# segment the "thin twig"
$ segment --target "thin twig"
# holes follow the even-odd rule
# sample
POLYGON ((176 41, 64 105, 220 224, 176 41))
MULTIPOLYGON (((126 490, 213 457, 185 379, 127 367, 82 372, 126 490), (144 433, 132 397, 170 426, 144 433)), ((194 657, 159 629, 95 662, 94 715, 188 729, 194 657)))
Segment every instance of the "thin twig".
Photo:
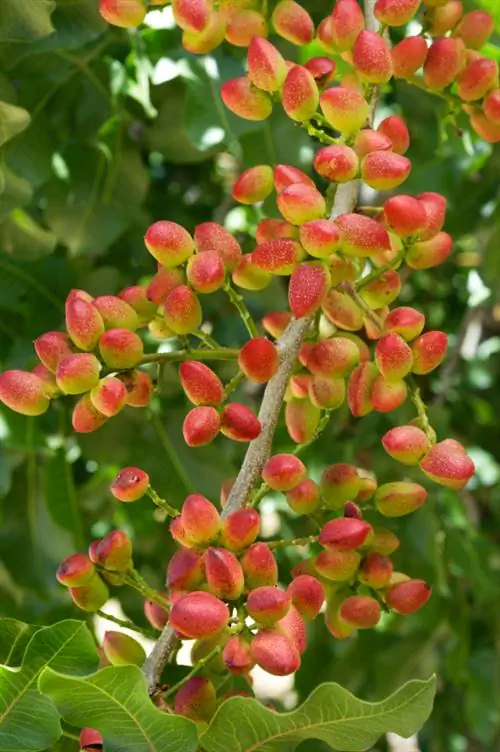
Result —
MULTIPOLYGON (((248 503, 254 485, 259 478, 264 465, 270 455, 274 433, 282 406, 287 383, 300 348, 314 318, 310 317, 291 321, 278 343, 280 358, 280 366, 276 374, 268 383, 264 392, 259 413, 259 419, 261 423, 261 433, 249 446, 239 473, 222 514, 223 518, 248 503)), ((143 667, 150 694, 154 692, 160 680, 163 669, 178 641, 171 627, 167 624, 143 667)), ((339 185, 330 216, 333 219, 343 214, 354 210, 358 198, 359 180, 339 185)), ((368 28, 378 30, 378 23, 373 15, 374 0, 365 0, 365 8, 368 28)), ((377 90, 373 88, 370 94, 372 100, 376 100, 377 90)), ((371 118, 374 108, 371 106, 371 118)))

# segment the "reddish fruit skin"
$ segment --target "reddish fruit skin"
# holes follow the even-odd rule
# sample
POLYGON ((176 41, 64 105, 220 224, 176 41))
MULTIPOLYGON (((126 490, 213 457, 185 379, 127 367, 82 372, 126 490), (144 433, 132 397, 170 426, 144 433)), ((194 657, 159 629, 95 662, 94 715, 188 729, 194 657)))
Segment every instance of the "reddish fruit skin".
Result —
POLYGON ((306 626, 304 620, 296 608, 291 604, 287 613, 277 624, 277 626, 281 632, 285 634, 292 642, 298 651, 300 656, 304 653, 307 646, 307 637, 306 626))
POLYGON ((297 444, 306 443, 312 439, 317 428, 320 418, 320 410, 307 399, 292 399, 286 404, 285 413, 285 420, 288 432, 292 440, 297 444))
POLYGON ((49 408, 49 401, 45 389, 44 382, 40 377, 35 374, 19 370, 11 370, 0 374, 0 401, 12 410, 21 414, 29 416, 35 416, 43 414, 49 408))
POLYGON ((393 115, 388 117, 382 121, 378 127, 378 132, 389 138, 392 143, 392 150, 398 154, 405 154, 410 145, 410 137, 408 129, 401 117, 393 115))
POLYGON ((417 484, 403 481, 384 484, 377 489, 374 496, 375 505, 380 513, 387 517, 399 517, 413 512, 425 503, 428 495, 427 491, 421 486, 417 484))
POLYGON ((126 374, 120 374, 119 378, 124 384, 127 391, 127 405, 136 408, 146 407, 149 403, 153 394, 154 388, 150 377, 145 371, 139 370, 134 370, 126 374))
POLYGON ((496 143, 500 141, 500 125, 497 124, 491 121, 481 112, 476 110, 470 113, 470 124, 473 129, 481 138, 490 143, 496 143))
POLYGON ((266 20, 262 14, 256 11, 249 9, 243 9, 239 11, 231 12, 227 20, 226 39, 231 45, 242 47, 249 47, 252 41, 256 37, 266 37, 268 33, 268 26, 266 20))
POLYGON ((281 91, 283 108, 288 116, 294 121, 303 122, 309 120, 315 113, 319 104, 319 91, 315 79, 308 69, 302 66, 296 65, 289 70, 287 74, 281 91))
POLYGON ((133 502, 143 497, 149 486, 149 475, 143 470, 136 467, 126 467, 119 471, 115 477, 110 487, 111 492, 116 499, 123 502, 133 502))
POLYGON ((289 276, 292 272, 300 258, 300 246, 294 240, 280 238, 267 241, 257 246, 251 254, 252 263, 258 268, 276 275, 289 276))
POLYGON ((179 285, 170 292, 165 301, 163 311, 166 324, 172 331, 179 335, 186 335, 196 330, 201 326, 203 317, 200 303, 195 293, 187 285, 179 285))
POLYGON ((251 83, 250 79, 245 76, 225 82, 221 87, 221 98, 228 109, 236 115, 244 119, 254 121, 259 121, 267 119, 271 115, 272 109, 272 101, 267 93, 258 89, 251 83))
POLYGON ((319 309, 330 285, 330 276, 327 267, 320 263, 305 263, 300 265, 293 271, 289 286, 288 294, 289 304, 291 310, 296 319, 301 318, 312 314, 319 309))
POLYGON ((394 333, 390 333, 383 336, 377 343, 375 350, 375 362, 381 374, 389 381, 402 379, 409 373, 413 365, 413 355, 410 347, 400 335, 394 333))
POLYGON ((304 619, 309 620, 314 620, 319 613, 325 598, 325 594, 323 586, 315 577, 304 574, 294 578, 288 587, 287 591, 291 598, 293 605, 304 619))
POLYGON ((172 6, 174 17, 178 25, 183 29, 194 33, 202 31, 207 27, 209 16, 211 9, 211 4, 205 0, 172 0, 172 6))
POLYGON ((300 459, 291 454, 276 454, 266 462, 262 471, 262 477, 265 483, 274 490, 281 491, 288 491, 292 489, 305 478, 307 471, 305 466, 300 459))
POLYGON ((95 729, 88 727, 81 729, 79 740, 80 738, 80 749, 84 750, 88 747, 92 747, 95 748, 103 745, 103 738, 99 732, 95 729))
POLYGON ((403 464, 408 465, 417 465, 429 449, 429 443, 426 433, 417 427, 409 425, 392 428, 382 438, 382 444, 387 453, 392 457, 403 464))
POLYGON ((359 553, 354 550, 346 551, 338 551, 334 549, 328 549, 321 552, 315 559, 315 566, 318 573, 327 579, 336 582, 342 582, 351 579, 357 570, 361 559, 359 553))
POLYGON ((361 583, 375 589, 385 588, 389 583, 393 572, 393 566, 391 561, 388 557, 376 552, 368 552, 363 558, 358 573, 358 578, 361 583))
POLYGON ((481 99, 492 89, 498 86, 498 66, 495 61, 484 58, 479 58, 469 63, 465 69, 461 72, 456 81, 457 87, 457 92, 460 98, 465 101, 473 101, 481 99))
POLYGON ((143 21, 147 12, 147 8, 143 0, 99 0, 99 11, 104 20, 113 25, 124 28, 132 28, 140 25, 143 21))
POLYGON ((293 0, 280 0, 274 9, 271 20, 276 32, 282 37, 293 44, 302 46, 311 42, 314 36, 314 25, 311 18, 305 9, 293 0))
POLYGON ((140 321, 150 321, 154 316, 156 312, 156 305, 148 298, 147 291, 148 288, 141 285, 134 285, 123 289, 118 296, 128 304, 136 313, 140 321))
POLYGON ((147 599, 144 604, 144 612, 146 618, 153 628, 158 630, 162 630, 168 622, 169 614, 167 610, 155 602, 147 599))
POLYGON ((144 239, 147 248, 151 255, 165 267, 175 267, 185 262, 191 256, 194 251, 194 243, 192 238, 186 230, 179 224, 169 221, 158 221, 151 225, 146 232, 144 239))
MULTIPOLYGON (((294 239, 297 235, 297 228, 281 219, 275 218, 262 219, 257 227, 255 236, 258 244, 260 244, 272 239, 287 238, 294 239)), ((280 166, 275 167, 274 176, 276 176, 276 171, 280 166)), ((285 186, 276 189, 281 191, 285 186)), ((276 185, 276 180, 274 177, 275 183, 276 185)))
POLYGON ((128 635, 120 632, 110 630, 105 633, 102 646, 104 654, 108 661, 114 666, 131 665, 141 666, 144 662, 146 658, 146 654, 144 648, 134 639, 128 635))
POLYGON ((238 403, 231 403, 225 406, 221 414, 221 432, 226 436, 234 441, 247 442, 254 440, 260 434, 261 428, 260 422, 255 414, 245 405, 238 403))
POLYGON ((300 225, 308 221, 323 218, 326 212, 326 206, 324 198, 315 187, 299 183, 288 186, 277 195, 277 205, 280 212, 287 221, 294 225, 300 225))
POLYGON ((438 331, 430 331, 422 335, 412 342, 411 346, 413 358, 412 372, 420 375, 424 375, 432 371, 442 363, 446 355, 448 341, 447 336, 444 332, 438 331))
POLYGON ((335 129, 347 134, 354 133, 360 129, 365 123, 369 114, 369 106, 365 99, 356 91, 343 87, 337 87, 328 89, 320 95, 320 105, 324 115, 329 124, 335 129))
POLYGON ((358 157, 362 158, 367 154, 373 151, 393 149, 393 144, 391 139, 382 133, 366 127, 357 134, 354 143, 353 148, 358 157))
POLYGON ((338 249, 341 237, 339 229, 334 222, 324 219, 319 219, 302 224, 299 231, 301 244, 310 255, 319 258, 327 258, 338 249))
POLYGON ((279 364, 279 359, 278 352, 274 344, 264 337, 256 337, 246 342, 239 352, 238 359, 239 366, 246 376, 252 381, 259 383, 264 383, 270 380, 278 370, 279 364))
POLYGON ((196 722, 202 722, 207 723, 215 713, 217 701, 216 698, 216 691, 213 683, 206 678, 201 676, 193 676, 186 681, 176 693, 174 707, 175 713, 196 722))
POLYGON ((409 249, 406 258, 406 262, 409 267, 415 269, 427 269, 435 267, 441 264, 448 258, 452 251, 453 247, 453 241, 450 235, 445 232, 440 232, 427 241, 417 242, 409 249))
POLYGON ((115 328, 107 331, 99 338, 99 351, 106 365, 111 368, 117 368, 121 369, 132 368, 138 364, 144 353, 143 344, 140 338, 136 333, 126 329, 115 328))
POLYGON ((399 334, 404 339, 409 342, 420 335, 425 325, 425 318, 424 314, 414 308, 401 306, 390 311, 384 321, 384 327, 387 332, 399 334))
POLYGON ((320 489, 322 497, 331 508, 340 508, 347 501, 356 498, 360 485, 360 479, 355 467, 351 465, 343 463, 329 465, 323 472, 320 485, 320 489))
POLYGON ((56 379, 58 387, 66 394, 81 394, 90 390, 98 384, 101 365, 96 357, 90 353, 79 353, 70 355, 60 361, 56 371, 56 379))
MULTIPOLYGON (((390 240, 387 232, 375 219, 352 213, 345 213, 335 220, 341 232, 341 249, 347 256, 367 257, 377 253, 386 251, 390 249, 390 240)), ((387 152, 372 152, 363 160, 363 164, 372 157, 384 156, 387 152)), ((392 158, 406 159, 397 155, 391 154, 392 158)))
POLYGON ((373 598, 369 596, 354 595, 344 600, 340 606, 339 612, 339 616, 350 625, 358 629, 367 629, 376 626, 380 618, 381 613, 380 604, 373 598))
POLYGON ((285 616, 289 609, 291 604, 291 597, 285 592, 275 587, 269 586, 265 586, 252 590, 249 595, 246 604, 247 613, 256 621, 267 626, 272 625, 285 616))
POLYGON ((111 295, 104 295, 95 298, 91 303, 100 313, 106 328, 120 327, 134 330, 138 327, 139 323, 138 317, 134 309, 119 297, 111 295))
POLYGON ((486 11, 474 10, 465 14, 460 22, 454 31, 454 35, 460 37, 468 48, 475 49, 480 49, 487 40, 493 31, 494 27, 494 21, 492 15, 486 11))
POLYGON ((446 439, 432 447, 419 464, 421 469, 427 477, 439 484, 454 489, 460 489, 466 486, 475 471, 474 463, 467 454, 463 446, 454 439, 446 439))
POLYGON ((402 195, 392 197, 385 202, 384 207, 384 216, 386 221, 394 232, 403 238, 420 235, 426 223, 426 215, 425 208, 419 200, 410 196, 402 195))
POLYGON ((107 417, 98 411, 93 404, 88 393, 79 399, 74 408, 72 414, 72 426, 76 433, 89 433, 98 429, 107 421, 107 417))
POLYGON ((261 36, 257 36, 252 39, 250 43, 247 56, 248 76, 251 82, 259 89, 269 92, 274 92, 279 90, 282 86, 287 74, 287 68, 285 60, 273 44, 261 36))
POLYGON ((353 416, 358 417, 362 417, 370 412, 373 408, 373 404, 371 400, 371 394, 374 382, 378 376, 378 370, 374 363, 367 361, 356 367, 349 378, 347 395, 349 408, 353 416))
POLYGON ((401 615, 408 615, 416 611, 425 605, 431 596, 432 590, 430 586, 423 580, 413 580, 411 579, 404 582, 400 582, 392 587, 386 592, 385 597, 386 602, 389 608, 401 615))
POLYGON ((77 553, 66 558, 59 566, 56 573, 56 577, 59 582, 66 587, 78 587, 86 585, 95 577, 96 571, 93 563, 85 554, 77 553))
POLYGON ((390 530, 386 528, 375 525, 373 538, 370 544, 370 550, 387 556, 393 553, 399 547, 400 543, 396 535, 390 530))
POLYGON ((324 88, 333 80, 336 68, 336 62, 326 57, 316 57, 308 60, 304 65, 304 66, 313 76, 317 84, 320 88, 324 88))
POLYGON ((245 586, 248 591, 261 586, 269 586, 276 585, 278 576, 277 564, 271 549, 264 543, 257 542, 251 545, 244 553, 240 560, 241 565, 245 576, 245 586))
MULTIPOLYGON (((176 287, 184 283, 184 276, 181 270, 177 268, 167 268, 162 266, 154 276, 146 289, 146 294, 148 299, 158 306, 164 303, 169 293, 176 287)), ((152 310, 156 314, 156 307, 152 310)))
POLYGON ((232 188, 232 195, 234 199, 240 203, 251 205, 265 200, 273 189, 273 172, 271 167, 267 165, 258 165, 244 171, 238 178, 232 188))
POLYGON ((179 368, 179 377, 181 385, 189 400, 196 405, 218 405, 222 402, 224 393, 224 387, 218 376, 207 366, 203 363, 196 361, 184 361, 179 368))
POLYGON ((253 637, 251 645, 251 653, 253 661, 263 669, 272 675, 281 676, 285 676, 296 672, 300 666, 300 656, 298 651, 290 638, 276 629, 266 629, 261 631, 253 637))
POLYGON ((272 278, 271 274, 256 267, 252 260, 252 254, 245 254, 242 258, 237 268, 232 273, 232 280, 234 284, 241 288, 254 291, 258 291, 263 289, 270 284, 272 278))
POLYGON ((369 153, 363 160, 361 166, 361 171, 362 179, 371 187, 380 190, 390 190, 399 186, 406 180, 411 170, 411 164, 410 160, 403 156, 389 151, 378 151, 369 153))
POLYGON ((234 635, 229 639, 222 652, 222 659, 227 669, 234 675, 246 675, 254 667, 255 663, 251 655, 250 644, 242 635, 234 635))
POLYGON ((345 376, 357 365, 359 358, 359 351, 355 343, 347 339, 340 337, 334 337, 323 340, 312 346, 307 356, 306 365, 309 370, 315 375, 321 375, 330 377, 345 376))
POLYGON ((220 428, 220 415, 214 407, 206 406, 198 406, 189 411, 184 420, 182 430, 184 439, 187 445, 191 447, 198 447, 208 445, 215 439, 219 432, 220 428))
POLYGON ((170 560, 167 569, 166 582, 167 588, 183 591, 188 591, 196 588, 203 582, 204 576, 204 558, 203 554, 192 549, 181 547, 175 552, 170 560))
POLYGON ((428 51, 424 66, 424 81, 429 88, 439 90, 444 88, 452 83, 460 72, 464 63, 464 53, 465 49, 462 40, 449 37, 435 40, 431 45, 428 51))
POLYGON ((107 417, 111 417, 117 414, 127 403, 127 390, 123 382, 118 377, 108 377, 101 380, 92 391, 90 396, 93 403, 97 410, 107 417))
POLYGON ((93 551, 93 561, 103 567, 112 571, 122 572, 128 570, 132 565, 132 543, 126 534, 119 530, 113 530, 102 539, 96 542, 93 551))
POLYGON ((226 23, 222 13, 215 11, 211 11, 208 18, 208 23, 202 32, 193 32, 185 30, 182 36, 182 44, 185 50, 194 54, 206 54, 212 51, 216 48, 223 42, 226 30, 226 23))
POLYGON ((214 595, 225 600, 234 600, 239 598, 243 592, 244 584, 244 574, 240 564, 234 554, 223 548, 209 548, 206 553, 205 558, 205 573, 209 590, 214 595))
POLYGON ((393 47, 391 53, 393 68, 393 75, 397 78, 409 78, 424 65, 428 52, 427 42, 423 36, 412 36, 404 39, 393 47))
POLYGON ((62 332, 47 332, 38 337, 34 342, 35 351, 40 360, 51 372, 55 373, 57 367, 62 359, 74 353, 68 335, 62 332))
MULTIPOLYGON (((277 164, 274 169, 274 184, 276 192, 280 193, 286 188, 292 185, 298 184, 302 184, 306 186, 315 187, 315 184, 311 178, 305 173, 299 169, 290 165, 282 164, 277 164)), ((282 237, 295 237, 296 230, 293 227, 293 232, 286 223, 281 223, 285 225, 292 234, 290 235, 279 235, 282 237)), ((274 221, 281 222, 279 219, 274 221)), ((273 220, 268 220, 266 221, 270 222, 273 220)))
POLYGON ((376 0, 374 8, 374 14, 379 21, 389 26, 400 26, 409 22, 415 15, 420 5, 420 0, 376 0))
POLYGON ((336 48, 341 51, 350 50, 359 34, 363 31, 365 23, 363 14, 359 5, 355 0, 339 0, 335 4, 331 16, 331 33, 332 41, 336 48))
POLYGON ((341 144, 324 147, 320 148, 314 158, 314 168, 321 176, 336 182, 347 182, 354 179, 358 173, 359 167, 359 161, 356 152, 348 146, 341 144))
POLYGON ((345 402, 346 390, 344 378, 336 377, 333 378, 320 376, 314 376, 309 383, 308 394, 309 398, 313 405, 319 408, 329 409, 333 410, 338 408, 345 402))
POLYGON ((207 545, 217 537, 221 527, 221 521, 219 513, 215 506, 207 499, 203 496, 199 494, 191 494, 185 500, 181 509, 180 522, 182 528, 186 536, 192 543, 200 545, 207 545))
POLYGON ((311 514, 319 508, 320 502, 320 497, 319 488, 315 481, 306 478, 293 488, 286 493, 287 502, 291 509, 298 514, 311 514))
POLYGON ((406 383, 402 380, 398 380, 386 381, 383 376, 378 376, 373 383, 370 395, 371 402, 375 411, 385 413, 396 409, 405 402, 407 395, 407 388, 406 383))
POLYGON ((86 351, 90 351, 95 348, 100 337, 104 331, 104 323, 100 314, 87 299, 83 298, 78 290, 71 291, 66 300, 65 309, 66 329, 73 343, 80 349, 86 351))
POLYGON ((260 515, 256 510, 249 508, 243 508, 231 513, 223 520, 222 536, 225 547, 233 551, 238 551, 246 548, 254 542, 259 534, 260 526, 260 515))
POLYGON ((340 551, 348 551, 356 549, 360 547, 367 542, 372 533, 372 528, 370 524, 363 520, 347 517, 339 517, 326 523, 321 530, 318 540, 320 544, 327 548, 331 548, 340 551))
POLYGON ((390 51, 382 36, 375 31, 363 30, 357 37, 352 50, 353 63, 357 74, 365 81, 369 83, 378 84, 387 82, 392 77, 392 61, 390 51))
POLYGON ((186 271, 187 280, 196 291, 206 295, 214 292, 223 286, 225 277, 225 270, 223 260, 220 254, 216 251, 212 251, 192 256, 188 261, 186 271))
POLYGON ((199 591, 194 591, 178 599, 170 611, 170 625, 184 637, 192 639, 206 639, 219 634, 226 625, 229 618, 229 610, 226 604, 210 593, 199 591))
POLYGON ((495 125, 500 125, 500 89, 496 89, 490 92, 486 97, 483 103, 483 108, 485 116, 495 125))

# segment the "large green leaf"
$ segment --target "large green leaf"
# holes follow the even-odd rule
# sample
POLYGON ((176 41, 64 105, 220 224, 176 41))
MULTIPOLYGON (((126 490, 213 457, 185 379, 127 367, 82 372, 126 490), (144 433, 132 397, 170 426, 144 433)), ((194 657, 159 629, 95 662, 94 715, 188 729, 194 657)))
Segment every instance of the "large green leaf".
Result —
POLYGON ((273 752, 280 750, 291 752, 303 740, 316 739, 326 742, 332 749, 347 752, 360 752, 370 749, 380 736, 391 731, 407 738, 420 729, 431 713, 436 684, 435 677, 423 681, 410 681, 384 700, 372 703, 360 700, 338 684, 325 684, 318 687, 300 707, 290 713, 278 713, 267 708, 254 699, 231 698, 221 706, 201 740, 202 748, 208 752, 273 752))
POLYGON ((17 0, 3 0, 0 4, 0 40, 4 42, 21 42, 26 43, 48 35, 52 32, 53 28, 50 17, 56 6, 55 0, 17 0))
POLYGON ((153 705, 148 695, 145 679, 140 669, 134 666, 108 667, 88 677, 80 678, 63 675, 47 667, 39 679, 39 690, 51 698, 65 721, 77 727, 86 725, 96 728, 103 735, 106 752, 196 752, 198 745, 196 727, 192 722, 184 718, 163 713, 153 705))
POLYGON ((64 672, 88 673, 94 670, 98 661, 94 640, 86 625, 82 621, 68 620, 36 631, 26 649, 22 664, 19 668, 0 667, 0 749, 5 752, 21 752, 43 750, 59 738, 61 732, 58 714, 50 699, 40 694, 37 688, 37 680, 42 670, 49 666, 64 672))
POLYGON ((0 665, 5 666, 15 666, 20 664, 27 645, 32 636, 40 627, 22 622, 15 619, 5 618, 0 620, 0 665))

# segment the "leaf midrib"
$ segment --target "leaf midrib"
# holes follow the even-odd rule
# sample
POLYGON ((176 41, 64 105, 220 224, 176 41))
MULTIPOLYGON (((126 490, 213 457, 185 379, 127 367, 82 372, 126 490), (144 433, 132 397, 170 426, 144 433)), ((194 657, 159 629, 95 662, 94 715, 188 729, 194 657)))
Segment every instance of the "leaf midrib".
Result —
MULTIPOLYGON (((278 733, 261 740, 256 744, 250 747, 245 748, 242 752, 254 752, 260 748, 263 744, 293 734, 294 732, 313 729, 319 726, 323 726, 359 720, 373 719, 384 714, 383 712, 377 713, 372 713, 368 715, 338 718, 327 723, 323 722, 325 721, 297 726, 294 729, 278 733)), ((402 703, 393 707, 390 712, 398 711, 420 696, 424 692, 429 688, 425 686, 418 692, 410 697, 402 703)))
MULTIPOLYGON (((60 647, 56 652, 54 652, 49 660, 38 668, 33 674, 31 678, 26 684, 22 690, 13 700, 0 717, 0 724, 3 723, 4 719, 9 715, 12 709, 27 692, 42 671, 50 665, 50 664, 61 652, 76 636, 85 625, 78 625, 78 628, 60 647)), ((26 648, 26 653, 28 651, 31 641, 26 648)), ((21 667, 21 673, 24 663, 24 658, 21 667)), ((32 639, 39 633, 35 632, 32 639)))

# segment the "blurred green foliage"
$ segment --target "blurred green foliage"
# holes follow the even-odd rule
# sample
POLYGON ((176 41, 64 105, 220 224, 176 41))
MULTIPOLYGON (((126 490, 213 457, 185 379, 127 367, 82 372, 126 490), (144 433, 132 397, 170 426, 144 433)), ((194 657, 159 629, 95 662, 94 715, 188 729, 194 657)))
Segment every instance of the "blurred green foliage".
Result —
MULTIPOLYGON (((0 13, 0 368, 34 367, 33 338, 61 325, 65 295, 74 286, 94 294, 111 293, 154 274, 154 264, 141 239, 149 222, 168 217, 192 230, 197 223, 214 218, 236 232, 245 247, 250 248, 259 210, 234 206, 228 192, 237 170, 263 162, 285 162, 309 170, 314 145, 303 131, 277 112, 264 124, 239 121, 224 109, 218 93, 221 82, 242 72, 244 52, 224 46, 208 57, 195 58, 181 49, 179 32, 158 11, 140 32, 108 28, 98 14, 96 0, 2 0, 0 13)), ((500 449, 498 419, 500 412, 500 150, 480 142, 459 118, 458 127, 443 125, 443 102, 399 82, 383 91, 378 118, 392 112, 404 114, 411 132, 413 169, 404 191, 441 191, 448 199, 447 229, 456 239, 452 259, 436 270, 412 273, 406 280, 400 301, 423 309, 429 326, 447 331, 451 345, 448 362, 421 384, 439 437, 454 436, 465 443, 477 464, 477 476, 461 495, 432 485, 429 501, 420 511, 392 525, 403 542, 395 557, 396 568, 431 581, 435 595, 423 612, 406 619, 386 619, 382 627, 345 642, 333 641, 319 619, 311 628, 309 646, 295 684, 301 701, 322 680, 336 681, 365 699, 380 699, 408 679, 439 674, 435 712, 420 736, 425 752, 489 752, 500 748, 500 449)), ((172 544, 149 504, 117 505, 108 492, 109 481, 121 466, 134 463, 148 471, 156 488, 177 507, 193 488, 217 500, 221 483, 235 474, 245 449, 222 438, 209 448, 187 450, 180 432, 187 405, 172 365, 160 370, 158 396, 148 411, 127 410, 96 433, 77 438, 71 431, 68 401, 60 401, 41 419, 29 419, 0 409, 0 596, 2 615, 41 625, 78 615, 53 575, 59 560, 118 525, 133 537, 136 565, 153 586, 161 587, 172 544)), ((314 476, 329 462, 351 461, 375 471, 381 482, 402 478, 402 469, 384 453, 378 438, 389 428, 412 417, 410 405, 391 415, 370 415, 359 423, 341 409, 306 457, 314 476)), ((218 340, 233 347, 244 341, 245 332, 222 294, 204 300, 204 311, 218 340)), ((255 318, 286 305, 286 289, 279 279, 264 291, 244 296, 255 318)), ((307 522, 290 514, 278 497, 272 501, 280 513, 279 536, 307 534, 307 522)), ((142 603, 135 593, 117 591, 127 615, 143 624, 142 603)), ((498 0, 481 3, 497 16, 497 32, 485 52, 500 59, 500 12, 498 0)), ((314 45, 299 51, 280 40, 285 56, 301 60, 318 53, 314 45)), ((317 21, 331 9, 325 0, 307 4, 317 21)), ((285 452, 291 444, 280 423, 274 449, 285 452)), ((246 389, 239 397, 256 406, 261 393, 246 389)), ((280 553, 283 574, 295 561, 289 551, 280 553)), ((310 741, 300 750, 318 752, 324 747, 310 741)), ((219 371, 227 379, 234 368, 228 364, 219 371)))

